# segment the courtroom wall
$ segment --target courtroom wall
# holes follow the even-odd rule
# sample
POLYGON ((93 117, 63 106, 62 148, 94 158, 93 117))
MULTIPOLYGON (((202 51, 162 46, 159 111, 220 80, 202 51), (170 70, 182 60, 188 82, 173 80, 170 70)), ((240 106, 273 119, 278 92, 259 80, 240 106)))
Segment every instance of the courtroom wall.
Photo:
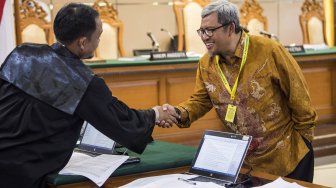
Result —
MULTIPOLYGON (((160 44, 161 50, 167 50, 169 47, 170 39, 167 33, 160 30, 162 28, 166 29, 174 35, 177 35, 177 30, 174 12, 173 11, 172 0, 107 0, 114 4, 119 13, 119 17, 124 23, 124 46, 127 56, 132 56, 133 49, 140 49, 151 48, 151 41, 147 36, 147 32, 152 32, 160 44)), ((269 28, 268 31, 278 36, 282 44, 290 44, 294 43, 298 44, 302 44, 303 39, 299 22, 299 17, 303 0, 258 0, 264 10, 264 14, 268 19, 269 28)), ((54 14, 63 6, 63 4, 69 2, 66 0, 42 0, 47 3, 52 2, 54 6, 53 10, 54 14)), ((244 0, 230 0, 240 7, 243 1, 244 0)), ((87 0, 83 1, 77 0, 72 1, 77 2, 93 3, 95 0, 87 0)), ((322 0, 317 1, 322 2, 322 0)))

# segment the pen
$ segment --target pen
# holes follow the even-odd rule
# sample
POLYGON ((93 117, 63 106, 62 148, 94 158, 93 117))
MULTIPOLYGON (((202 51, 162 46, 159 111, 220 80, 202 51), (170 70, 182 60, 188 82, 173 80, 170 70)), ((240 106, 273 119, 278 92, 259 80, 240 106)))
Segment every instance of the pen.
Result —
POLYGON ((196 185, 196 182, 193 182, 189 180, 181 178, 178 178, 178 180, 185 182, 192 185, 196 185))

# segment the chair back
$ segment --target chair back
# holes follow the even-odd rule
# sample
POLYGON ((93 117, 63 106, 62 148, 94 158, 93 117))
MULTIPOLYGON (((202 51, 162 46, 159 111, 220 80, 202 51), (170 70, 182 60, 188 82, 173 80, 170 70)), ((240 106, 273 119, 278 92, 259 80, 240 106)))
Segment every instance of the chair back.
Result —
POLYGON ((263 31, 267 31, 268 29, 268 25, 267 18, 261 14, 263 13, 263 8, 262 8, 257 0, 245 0, 240 9, 240 21, 241 25, 249 30, 249 34, 254 35, 261 35, 260 32, 263 31))
POLYGON ((19 18, 16 18, 16 24, 18 25, 19 35, 17 38, 17 43, 20 44, 24 42, 40 43, 45 44, 52 44, 54 40, 52 28, 52 25, 50 21, 50 10, 47 5, 40 1, 28 0, 23 0, 19 7, 19 18))
POLYGON ((209 4, 211 0, 174 0, 174 3, 173 7, 176 18, 178 33, 178 50, 180 51, 182 50, 191 51, 202 54, 206 52, 206 49, 201 39, 198 35, 196 31, 200 27, 201 23, 201 12, 204 7, 209 4))
POLYGON ((301 8, 302 13, 299 18, 300 20, 300 25, 302 30, 303 36, 303 43, 306 44, 321 44, 325 43, 325 27, 324 14, 323 9, 320 3, 315 0, 305 0, 301 8))
POLYGON ((102 22, 103 31, 100 38, 100 42, 96 50, 95 54, 96 58, 105 59, 115 59, 124 56, 123 37, 123 23, 119 20, 117 16, 117 12, 115 8, 105 0, 98 0, 94 2, 93 7, 100 14, 100 18, 102 22))

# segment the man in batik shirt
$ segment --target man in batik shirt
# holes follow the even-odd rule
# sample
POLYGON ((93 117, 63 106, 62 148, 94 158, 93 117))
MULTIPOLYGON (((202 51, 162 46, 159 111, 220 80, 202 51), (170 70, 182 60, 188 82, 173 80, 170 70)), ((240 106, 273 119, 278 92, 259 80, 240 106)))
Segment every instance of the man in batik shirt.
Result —
MULTIPOLYGON (((298 64, 282 45, 265 37, 249 35, 243 31, 239 25, 238 10, 235 5, 225 0, 221 0, 210 4, 203 9, 201 26, 198 32, 208 51, 199 61, 196 79, 195 93, 186 101, 175 107, 181 116, 178 126, 182 128, 189 127, 191 123, 200 118, 214 107, 223 125, 223 130, 253 136, 253 140, 251 144, 245 161, 246 165, 256 170, 287 177, 312 182, 314 161, 313 150, 311 144, 313 137, 313 130, 316 124, 316 113, 311 106, 310 98, 306 82, 298 64)), ((170 110, 175 109, 168 104, 164 106, 170 110)))

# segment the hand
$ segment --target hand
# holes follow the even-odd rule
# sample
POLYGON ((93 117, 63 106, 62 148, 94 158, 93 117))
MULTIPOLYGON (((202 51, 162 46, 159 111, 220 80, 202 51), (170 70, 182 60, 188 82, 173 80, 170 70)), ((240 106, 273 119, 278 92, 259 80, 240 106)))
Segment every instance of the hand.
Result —
MULTIPOLYGON (((174 123, 176 124, 179 122, 176 120, 180 119, 179 113, 178 115, 177 113, 174 106, 173 106, 169 104, 164 104, 162 107, 163 111, 167 112, 175 117, 175 119, 174 123)), ((164 126, 162 125, 166 125, 167 128, 167 123, 163 120, 159 123, 157 124, 162 127, 164 126)), ((170 127, 172 126, 171 122, 170 124, 169 122, 170 127)))
POLYGON ((168 104, 164 104, 161 108, 161 106, 157 106, 155 107, 159 112, 159 121, 156 122, 156 123, 159 127, 166 128, 171 128, 174 123, 176 124, 178 123, 177 120, 179 117, 179 116, 176 112, 174 107, 168 104))
POLYGON ((164 104, 163 106, 162 104, 163 111, 169 111, 170 114, 173 114, 176 119, 176 120, 181 119, 181 118, 180 114, 178 114, 174 106, 173 106, 169 104, 164 104))

